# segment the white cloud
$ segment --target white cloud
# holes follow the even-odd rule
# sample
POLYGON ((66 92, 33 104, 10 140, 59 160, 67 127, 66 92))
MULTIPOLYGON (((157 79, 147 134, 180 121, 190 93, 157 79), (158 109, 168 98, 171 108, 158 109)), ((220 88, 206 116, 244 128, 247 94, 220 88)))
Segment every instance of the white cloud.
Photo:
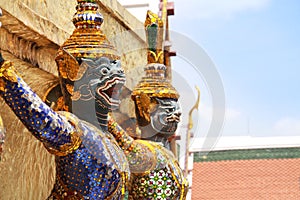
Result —
POLYGON ((283 135, 300 135, 300 119, 296 119, 288 117, 280 119, 276 122, 273 128, 275 132, 275 133, 283 135))
POLYGON ((202 19, 213 18, 228 18, 232 17, 236 14, 244 11, 255 10, 259 10, 267 6, 272 0, 187 0, 189 1, 183 0, 175 0, 176 15, 181 17, 190 18, 198 18, 202 19))
MULTIPOLYGON (((212 106, 204 104, 200 104, 199 109, 199 110, 200 122, 204 122, 207 123, 207 122, 211 123, 212 119, 212 116, 215 108, 212 107, 212 106)), ((242 113, 239 111, 233 108, 226 108, 225 111, 225 123, 234 123, 236 122, 242 118, 242 113)), ((217 111, 216 113, 218 113, 217 111)))
POLYGON ((241 112, 232 108, 226 108, 226 112, 225 117, 226 115, 226 121, 232 121, 237 119, 241 117, 241 112))
POLYGON ((206 122, 210 122, 212 117, 213 109, 212 107, 203 103, 201 104, 200 102, 199 108, 199 112, 200 120, 204 120, 206 122))
MULTIPOLYGON (((195 123, 198 123, 198 126, 195 132, 198 132, 197 136, 205 136, 208 132, 211 125, 211 123, 215 123, 217 122, 212 120, 213 114, 216 108, 214 108, 210 105, 202 104, 200 104, 199 109, 199 114, 198 112, 199 119, 195 118, 195 123)), ((226 108, 225 111, 225 119, 222 132, 225 130, 225 134, 227 132, 231 134, 235 131, 232 130, 238 129, 239 130, 245 128, 246 130, 246 121, 241 112, 233 108, 226 108), (228 131, 227 127, 228 128, 230 129, 228 131)), ((220 112, 215 112, 218 113, 220 112)))
POLYGON ((242 112, 235 108, 229 107, 227 107, 225 113, 225 121, 222 134, 228 136, 236 135, 237 136, 245 135, 249 135, 249 120, 246 114, 242 112))

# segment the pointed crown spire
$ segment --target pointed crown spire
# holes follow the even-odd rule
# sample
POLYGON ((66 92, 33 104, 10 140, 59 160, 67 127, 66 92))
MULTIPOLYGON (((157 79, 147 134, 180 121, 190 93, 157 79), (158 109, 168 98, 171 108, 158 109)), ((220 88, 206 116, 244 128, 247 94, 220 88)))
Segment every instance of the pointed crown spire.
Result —
POLYGON ((151 11, 147 11, 146 19, 144 24, 145 28, 147 41, 148 45, 148 57, 147 55, 148 64, 153 63, 158 63, 163 64, 164 62, 163 38, 163 23, 159 16, 151 11))

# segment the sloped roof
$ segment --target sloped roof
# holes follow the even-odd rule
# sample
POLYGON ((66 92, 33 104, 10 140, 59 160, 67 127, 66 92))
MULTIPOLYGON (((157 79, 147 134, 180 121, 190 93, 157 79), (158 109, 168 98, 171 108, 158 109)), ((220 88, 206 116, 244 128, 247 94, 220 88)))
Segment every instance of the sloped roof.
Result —
POLYGON ((279 159, 296 158, 300 158, 300 148, 296 147, 293 147, 289 148, 268 148, 252 149, 248 149, 226 150, 217 151, 205 152, 198 152, 194 153, 194 161, 197 162, 223 161, 226 160, 243 160, 264 159, 279 159))
MULTIPOLYGON (((282 200, 296 200, 300 199, 300 158, 281 158, 269 156, 263 159, 259 159, 248 157, 248 160, 235 158, 236 159, 229 160, 215 159, 215 161, 205 161, 194 163, 192 189, 192 200, 271 200, 275 199, 282 200)), ((290 152, 285 150, 284 148, 281 155, 285 154, 289 157, 290 152)), ((222 154, 225 152, 220 152, 218 153, 222 154)))

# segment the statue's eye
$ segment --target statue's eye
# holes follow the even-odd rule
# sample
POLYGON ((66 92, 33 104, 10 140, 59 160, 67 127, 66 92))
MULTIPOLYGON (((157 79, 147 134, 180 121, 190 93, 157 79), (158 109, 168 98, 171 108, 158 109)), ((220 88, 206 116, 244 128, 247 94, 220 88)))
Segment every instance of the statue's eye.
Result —
POLYGON ((106 68, 102 68, 100 71, 102 75, 107 75, 109 71, 108 68, 104 67, 106 68))
POLYGON ((168 113, 176 111, 175 110, 175 108, 168 108, 166 109, 168 113))

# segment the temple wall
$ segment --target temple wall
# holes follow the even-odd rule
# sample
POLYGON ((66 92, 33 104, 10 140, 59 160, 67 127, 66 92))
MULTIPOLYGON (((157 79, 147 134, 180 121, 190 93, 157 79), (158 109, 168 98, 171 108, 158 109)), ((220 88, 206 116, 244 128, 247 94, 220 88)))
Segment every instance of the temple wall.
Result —
MULTIPOLYGON (((54 157, 46 151, 41 142, 40 142, 31 135, 21 122, 0 97, 0 111, 6 131, 6 137, 4 145, 4 150, 0 164, 0 200, 13 200, 46 199, 53 186, 55 172, 54 157)), ((19 73, 23 78, 38 95, 42 97, 48 89, 50 87, 58 83, 57 78, 56 77, 33 66, 17 58, 11 54, 3 52, 3 57, 14 62, 15 66, 19 73)))
MULTIPOLYGON (((20 74, 39 96, 42 98, 50 86, 58 83, 56 64, 54 60, 56 52, 60 45, 67 39, 74 29, 72 22, 72 17, 75 12, 76 0, 63 1, 59 0, 18 0, 12 1, 0 0, 0 6, 4 12, 4 16, 0 19, 3 25, 0 31, 0 48, 5 59, 13 61, 20 74)), ((54 167, 54 157, 47 152, 41 143, 33 137, 0 98, 0 114, 3 119, 6 130, 6 142, 4 147, 3 160, 0 161, 0 200, 12 200, 16 199, 21 200, 39 200, 44 199, 48 196, 53 185, 55 171, 54 167)), ((117 48, 122 58, 122 64, 125 70, 127 77, 127 81, 126 86, 129 91, 136 85, 143 72, 143 68, 147 62, 143 31, 143 24, 136 19, 130 14, 115 0, 105 0, 99 1, 100 11, 105 19, 103 26, 103 31, 117 48)), ((122 102, 121 112, 134 116, 132 103, 129 99, 130 92, 122 102)))

